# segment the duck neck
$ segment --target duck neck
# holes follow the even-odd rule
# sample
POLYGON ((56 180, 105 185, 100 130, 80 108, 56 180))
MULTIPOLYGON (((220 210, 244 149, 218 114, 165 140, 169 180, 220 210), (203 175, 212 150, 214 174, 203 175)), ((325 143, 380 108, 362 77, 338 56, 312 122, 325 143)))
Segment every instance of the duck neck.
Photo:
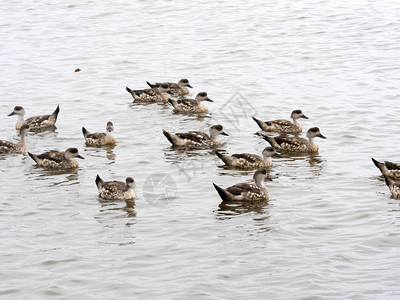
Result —
POLYGON ((256 178, 255 181, 255 185, 265 194, 269 193, 268 192, 267 188, 266 187, 263 183, 263 179, 261 178, 256 178))
POLYGON ((299 123, 297 118, 291 118, 293 119, 293 123, 298 126, 300 126, 300 123, 299 123))
POLYGON ((263 161, 266 163, 273 161, 271 160, 273 159, 269 156, 264 155, 263 157, 263 161))
POLYGON ((25 145, 26 137, 26 133, 25 133, 21 135, 21 138, 19 144, 18 142, 18 146, 23 147, 25 145))
POLYGON ((22 114, 18 115, 18 122, 21 122, 21 124, 24 120, 24 116, 25 115, 22 114))
POLYGON ((217 135, 214 135, 210 136, 210 139, 215 142, 215 141, 219 141, 218 136, 217 135))
POLYGON ((316 138, 312 137, 307 138, 309 139, 310 146, 312 147, 316 145, 314 139, 316 138))

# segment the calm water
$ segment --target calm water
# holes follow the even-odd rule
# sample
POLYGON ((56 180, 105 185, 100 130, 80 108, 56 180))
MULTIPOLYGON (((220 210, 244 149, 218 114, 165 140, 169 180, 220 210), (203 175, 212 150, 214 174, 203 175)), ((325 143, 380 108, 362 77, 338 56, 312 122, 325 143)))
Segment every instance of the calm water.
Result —
POLYGON ((76 172, 55 172, 36 167, 27 155, 0 156, 1 201, 0 292, 3 299, 52 298, 107 299, 256 299, 400 299, 400 202, 393 199, 370 159, 400 161, 398 154, 400 36, 399 1, 360 1, 350 4, 346 1, 258 1, 247 4, 224 1, 173 2, 153 1, 68 1, 64 3, 16 0, 0 2, 1 45, 0 117, 1 139, 19 140, 14 128, 16 117, 6 117, 15 105, 24 105, 28 116, 51 113, 59 103, 61 109, 56 131, 27 135, 27 150, 36 154, 47 150, 77 147, 85 158, 76 172), (317 125, 328 139, 317 141, 320 146, 319 155, 276 158, 271 174, 275 181, 267 183, 271 201, 250 206, 222 205, 212 181, 224 187, 251 179, 252 173, 221 168, 221 162, 210 150, 186 151, 173 150, 162 134, 162 128, 173 131, 207 130, 210 125, 221 123, 230 135, 221 148, 230 153, 246 152, 260 153, 267 143, 254 133, 259 129, 250 116, 266 119, 288 118, 292 109, 301 109, 311 119, 302 121, 304 130, 317 125), (185 76, 194 87, 192 94, 205 90, 215 102, 208 104, 211 113, 201 118, 174 114, 168 105, 134 105, 124 86, 146 88, 145 81, 177 80, 185 76), (137 181, 137 200, 133 203, 103 201, 98 198, 94 180, 97 173, 105 180, 121 180, 130 175, 137 181), (108 120, 114 121, 117 144, 114 148, 91 148, 85 146, 81 132, 82 125, 90 131, 103 131, 108 120))

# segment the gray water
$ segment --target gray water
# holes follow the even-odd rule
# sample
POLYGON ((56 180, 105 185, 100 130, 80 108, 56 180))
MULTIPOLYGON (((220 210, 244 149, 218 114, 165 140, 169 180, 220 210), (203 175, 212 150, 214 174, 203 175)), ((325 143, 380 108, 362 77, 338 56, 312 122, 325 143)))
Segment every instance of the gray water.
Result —
POLYGON ((61 109, 56 130, 27 135, 27 150, 33 153, 77 147, 84 158, 75 172, 50 171, 37 167, 27 155, 0 155, 1 172, 0 231, 0 292, 3 299, 53 298, 72 299, 370 299, 400 299, 400 202, 392 198, 370 157, 398 162, 399 102, 400 28, 399 1, 255 1, 248 3, 225 1, 170 2, 156 1, 26 1, 16 0, 0 2, 0 55, 1 59, 0 114, 1 139, 18 141, 14 117, 6 116, 16 104, 24 106, 29 116, 51 113, 59 103, 61 109), (162 128, 170 131, 207 130, 210 125, 220 123, 230 135, 220 149, 230 153, 260 153, 267 143, 255 134, 259 129, 250 116, 266 119, 289 118, 292 109, 301 109, 311 119, 302 121, 303 129, 318 126, 327 140, 318 139, 319 155, 287 156, 276 160, 270 174, 275 180, 267 183, 271 200, 255 205, 223 205, 211 183, 225 187, 240 182, 250 182, 253 173, 225 169, 211 150, 180 151, 172 148, 162 134, 162 128), (193 86, 192 95, 205 90, 215 102, 208 104, 210 113, 200 118, 172 113, 169 105, 134 105, 124 86, 138 89, 146 87, 145 81, 175 81, 187 77, 193 86), (122 180, 131 175, 137 183, 137 200, 129 205, 122 201, 101 201, 94 183, 96 173, 106 180, 122 180), (107 148, 86 147, 80 130, 83 125, 91 132, 104 131, 108 120, 114 121, 117 146, 107 148))

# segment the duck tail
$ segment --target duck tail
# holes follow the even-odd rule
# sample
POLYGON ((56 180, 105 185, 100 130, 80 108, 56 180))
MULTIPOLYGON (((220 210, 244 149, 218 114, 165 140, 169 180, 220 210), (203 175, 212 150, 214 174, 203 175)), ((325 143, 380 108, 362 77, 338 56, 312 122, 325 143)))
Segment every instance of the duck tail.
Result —
POLYGON ((59 106, 59 104, 53 113, 52 113, 51 117, 53 120, 55 124, 56 121, 60 110, 59 106))
POLYGON ((146 80, 147 85, 152 88, 156 88, 158 86, 155 84, 153 84, 147 81, 146 80))
POLYGON ((163 129, 163 133, 165 137, 169 140, 170 143, 174 145, 175 144, 174 140, 174 136, 170 133, 163 129))
POLYGON ((260 128, 261 130, 265 130, 263 128, 265 125, 265 123, 258 119, 254 117, 252 117, 253 119, 257 124, 260 128))
POLYGON ((218 157, 219 158, 226 164, 228 164, 227 157, 228 156, 224 155, 217 151, 215 151, 215 152, 218 157))
POLYGON ((389 188, 390 190, 392 188, 393 182, 385 175, 383 175, 385 179, 385 182, 386 184, 389 188))
POLYGON ((384 163, 382 163, 378 161, 371 157, 372 160, 376 167, 380 170, 383 175, 387 174, 388 169, 387 168, 384 163))
POLYGON ((279 144, 277 142, 274 137, 271 137, 266 135, 262 135, 263 139, 267 141, 270 145, 276 149, 277 149, 281 148, 279 144))
POLYGON ((223 201, 228 201, 232 199, 232 195, 224 189, 218 186, 214 183, 213 182, 214 187, 217 191, 220 197, 223 201))
POLYGON ((128 93, 132 94, 135 92, 132 90, 127 86, 125 88, 127 92, 130 92, 128 93))
POLYGON ((28 151, 28 155, 37 163, 38 163, 38 160, 36 155, 29 152, 28 151))
POLYGON ((169 99, 168 101, 176 110, 177 106, 177 101, 175 100, 169 99))
POLYGON ((137 100, 139 97, 138 90, 133 90, 126 86, 126 88, 125 86, 126 91, 130 93, 134 99, 135 100, 137 100))
POLYGON ((393 169, 398 169, 400 168, 399 164, 394 163, 387 161, 386 160, 384 164, 385 166, 388 170, 393 169))
POLYGON ((82 132, 84 137, 86 137, 89 133, 84 126, 83 128, 82 126, 82 132))
POLYGON ((97 174, 95 182, 98 189, 99 191, 104 184, 104 181, 100 178, 98 174, 97 174))

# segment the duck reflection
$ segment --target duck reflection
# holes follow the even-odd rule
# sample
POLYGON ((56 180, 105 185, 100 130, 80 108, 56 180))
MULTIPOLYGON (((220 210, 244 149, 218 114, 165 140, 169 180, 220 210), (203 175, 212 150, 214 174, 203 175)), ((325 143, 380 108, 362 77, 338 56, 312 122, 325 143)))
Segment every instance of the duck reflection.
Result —
MULTIPOLYGON (((279 162, 281 162, 281 171, 287 167, 294 168, 292 167, 300 168, 304 167, 312 173, 306 177, 309 178, 314 178, 318 177, 322 175, 326 160, 321 158, 318 154, 300 154, 294 155, 282 154, 283 159, 279 162)), ((294 175, 293 173, 289 173, 288 176, 294 175)))
POLYGON ((106 153, 107 160, 108 159, 112 161, 115 162, 116 155, 113 150, 114 149, 116 145, 115 144, 113 144, 111 145, 104 146, 104 147, 106 150, 107 155, 106 153))
POLYGON ((79 168, 59 169, 44 169, 38 166, 32 166, 32 168, 29 172, 28 170, 29 175, 34 175, 33 171, 32 173, 32 169, 34 170, 40 172, 37 177, 35 176, 36 181, 37 180, 48 180, 48 179, 56 177, 58 180, 61 176, 63 179, 57 181, 51 184, 51 186, 70 185, 79 184, 79 175, 78 177, 79 168), (60 175, 68 175, 64 177, 60 175))
POLYGON ((219 205, 217 210, 215 211, 217 219, 229 219, 235 216, 243 214, 250 213, 264 214, 266 209, 270 203, 267 199, 262 201, 222 201, 219 205))
POLYGON ((212 119, 212 115, 209 113, 195 113, 183 112, 179 112, 173 111, 173 114, 176 115, 181 115, 185 116, 184 120, 182 121, 189 121, 193 120, 200 121, 204 121, 208 119, 212 119))
POLYGON ((102 212, 123 211, 126 213, 125 217, 130 218, 135 218, 137 214, 135 208, 135 200, 117 201, 119 200, 105 200, 99 197, 98 196, 98 200, 101 205, 101 207, 99 211, 102 212), (121 207, 122 203, 126 204, 125 205, 121 207))
POLYGON ((106 152, 106 158, 111 161, 110 162, 109 164, 111 164, 115 163, 116 154, 115 154, 113 150, 116 146, 116 144, 109 144, 111 145, 95 146, 85 146, 85 152, 89 152, 88 155, 91 156, 97 157, 101 157, 105 156, 103 154, 104 149, 106 152))
POLYGON ((203 148, 194 149, 190 149, 179 147, 175 147, 171 146, 163 149, 166 160, 168 160, 175 163, 181 162, 187 160, 188 157, 199 157, 204 156, 215 155, 215 149, 203 148))
POLYGON ((165 161, 176 167, 174 171, 178 172, 178 176, 183 176, 189 183, 192 179, 197 177, 199 173, 206 169, 206 160, 202 157, 207 156, 214 155, 213 151, 209 149, 195 150, 173 149, 169 148, 164 150, 165 161), (188 157, 192 157, 192 159, 188 159, 188 157))

